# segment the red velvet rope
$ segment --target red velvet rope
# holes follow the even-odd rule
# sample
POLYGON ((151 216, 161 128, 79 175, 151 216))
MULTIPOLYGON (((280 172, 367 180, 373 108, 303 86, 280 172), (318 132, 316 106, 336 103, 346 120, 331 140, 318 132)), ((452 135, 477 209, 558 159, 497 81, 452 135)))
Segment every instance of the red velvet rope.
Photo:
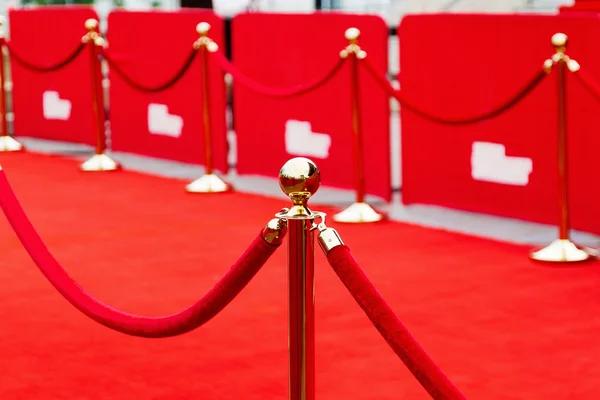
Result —
POLYGON ((80 43, 67 57, 57 63, 45 65, 37 65, 26 60, 16 52, 14 48, 10 42, 6 40, 3 40, 3 44, 7 47, 10 57, 16 61, 20 65, 27 69, 39 72, 49 72, 57 70, 62 68, 70 63, 82 52, 85 47, 85 43, 80 43))
POLYGON ((575 76, 584 87, 596 100, 600 101, 600 85, 589 75, 580 69, 574 73, 575 76))
POLYGON ((424 118, 438 123, 450 125, 466 125, 479 122, 496 117, 512 108, 517 104, 536 87, 542 82, 544 78, 548 75, 545 70, 541 70, 535 74, 519 92, 504 103, 493 109, 477 115, 462 117, 450 117, 435 115, 429 112, 425 111, 408 101, 401 91, 394 88, 385 76, 381 75, 370 62, 368 59, 363 59, 361 63, 367 70, 388 93, 390 97, 394 98, 404 107, 424 118))
POLYGON ((163 91, 171 87, 181 79, 190 68, 197 54, 197 50, 192 48, 185 61, 172 77, 160 84, 152 86, 148 85, 144 85, 137 82, 123 71, 116 61, 110 56, 110 51, 102 50, 102 56, 107 62, 110 68, 117 74, 127 83, 134 88, 140 91, 152 93, 163 91))
POLYGON ((215 316, 237 296, 274 252, 278 246, 268 244, 263 238, 262 234, 257 237, 247 250, 217 284, 200 300, 188 308, 175 314, 162 317, 148 317, 129 314, 113 308, 101 302, 83 289, 70 277, 50 253, 22 209, 6 177, 4 171, 0 170, 0 204, 9 222, 32 259, 47 279, 72 305, 97 322, 116 331, 135 336, 151 338, 169 337, 186 333, 201 326, 215 316))
POLYGON ((322 76, 298 86, 290 88, 275 88, 264 85, 254 80, 242 72, 221 53, 217 51, 208 54, 214 56, 224 71, 232 75, 233 79, 253 91, 267 96, 276 97, 291 97, 301 95, 317 89, 322 86, 335 76, 344 64, 345 59, 339 58, 335 65, 322 76))
POLYGON ((428 393, 436 400, 443 400, 466 399, 456 386, 451 382, 413 337, 367 277, 353 257, 348 247, 344 245, 335 247, 328 253, 327 258, 333 269, 354 298, 386 341, 428 393))

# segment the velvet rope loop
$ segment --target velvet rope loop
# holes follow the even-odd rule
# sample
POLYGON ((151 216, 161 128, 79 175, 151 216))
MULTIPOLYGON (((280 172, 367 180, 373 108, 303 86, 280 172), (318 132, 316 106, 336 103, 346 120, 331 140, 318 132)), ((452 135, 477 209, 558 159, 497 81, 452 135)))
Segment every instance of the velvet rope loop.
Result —
POLYGON ((80 43, 75 50, 70 53, 67 57, 59 62, 53 64, 43 65, 37 65, 33 63, 28 61, 23 57, 16 52, 12 44, 8 41, 4 41, 4 43, 9 52, 9 56, 14 60, 20 65, 27 69, 38 72, 49 72, 58 70, 64 67, 69 64, 78 57, 85 47, 85 43, 80 43))
POLYGON ((281 98, 299 96, 317 89, 321 87, 336 75, 344 63, 345 59, 339 58, 333 67, 322 76, 300 85, 290 88, 274 88, 261 84, 242 72, 221 53, 218 51, 209 53, 210 55, 215 57, 222 69, 226 72, 232 75, 233 79, 251 90, 257 93, 272 97, 279 97, 281 98))
POLYGON ((600 86, 597 81, 585 72, 580 69, 573 73, 578 80, 582 85, 594 98, 600 102, 600 86))
POLYGON ((370 281, 351 254, 349 248, 343 244, 335 247, 327 253, 327 257, 330 264, 342 282, 389 345, 433 399, 438 400, 452 400, 467 399, 459 390, 446 376, 412 336, 388 304, 370 281))
POLYGON ((489 111, 471 116, 461 117, 448 117, 436 115, 420 108, 411 103, 403 94, 401 90, 395 89, 390 83, 385 76, 382 76, 373 66, 368 59, 364 59, 361 63, 383 88, 388 92, 389 96, 394 98, 405 108, 424 118, 437 123, 449 125, 468 125, 494 118, 507 111, 516 105, 544 80, 548 73, 543 69, 536 73, 526 84, 526 85, 507 101, 489 111))
POLYGON ((197 54, 197 50, 192 48, 184 63, 172 78, 159 85, 152 86, 140 84, 124 72, 115 60, 111 58, 110 54, 105 50, 102 51, 102 56, 106 61, 111 69, 117 73, 124 81, 132 87, 140 91, 152 93, 163 91, 171 87, 181 79, 189 69, 193 62, 197 54))
POLYGON ((195 329, 212 319, 232 301, 250 281, 278 247, 285 230, 280 230, 276 241, 271 237, 279 227, 265 229, 253 242, 247 250, 215 286, 200 300, 186 309, 172 315, 161 317, 148 317, 129 314, 113 308, 103 303, 84 290, 72 279, 51 254, 25 214, 9 184, 4 171, 0 169, 0 205, 13 229, 34 262, 48 280, 71 304, 93 320, 111 329, 134 336, 156 338, 180 335, 195 329))

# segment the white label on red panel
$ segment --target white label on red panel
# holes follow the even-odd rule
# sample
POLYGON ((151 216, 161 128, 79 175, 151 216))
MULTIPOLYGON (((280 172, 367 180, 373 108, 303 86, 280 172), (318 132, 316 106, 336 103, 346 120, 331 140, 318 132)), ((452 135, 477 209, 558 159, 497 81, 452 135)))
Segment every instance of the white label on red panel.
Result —
POLYGON ((182 133, 183 123, 183 119, 181 116, 170 114, 167 105, 152 103, 148 105, 148 111, 147 115, 148 119, 148 130, 150 134, 167 136, 175 138, 179 138, 182 133))
POLYGON ((529 177, 533 168, 533 163, 532 159, 524 157, 512 157, 506 156, 506 149, 504 145, 500 144, 485 142, 474 142, 472 146, 471 161, 471 174, 473 179, 476 180, 516 186, 526 186, 529 182, 529 177))
POLYGON ((43 115, 45 119, 50 120, 67 120, 70 118, 72 105, 70 101, 65 99, 61 99, 59 93, 55 91, 45 91, 43 94, 43 115))
POLYGON ((311 157, 325 159, 329 157, 329 149, 331 145, 331 137, 324 133, 313 132, 311 126, 310 122, 293 120, 287 120, 285 127, 285 143, 286 151, 289 155, 311 157))

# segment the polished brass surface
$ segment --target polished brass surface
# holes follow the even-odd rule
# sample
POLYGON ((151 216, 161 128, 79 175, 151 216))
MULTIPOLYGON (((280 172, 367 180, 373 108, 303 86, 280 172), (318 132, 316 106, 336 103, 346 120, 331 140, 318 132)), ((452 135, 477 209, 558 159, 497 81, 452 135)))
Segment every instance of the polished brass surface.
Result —
POLYGON ((301 157, 290 159, 281 169, 279 175, 279 185, 282 190, 292 201, 292 206, 286 214, 286 218, 300 218, 311 219, 315 217, 312 211, 308 208, 307 203, 310 198, 317 192, 320 186, 320 172, 317 166, 311 160, 301 157))
POLYGON ((557 131, 558 135, 557 156, 559 187, 559 214, 558 239, 542 249, 531 253, 530 257, 535 260, 548 262, 565 263, 585 261, 591 258, 589 252, 579 248, 570 240, 570 216, 568 166, 567 103, 566 99, 567 87, 566 78, 567 70, 578 70, 580 64, 566 56, 566 46, 569 38, 563 33, 558 33, 552 36, 552 44, 555 48, 556 53, 552 56, 552 61, 556 69, 557 79, 557 131))
POLYGON ((214 174, 207 174, 192 182, 186 186, 186 191, 192 193, 219 193, 226 192, 231 190, 231 186, 222 180, 218 175, 214 174))
MULTIPOLYGON (((0 152, 15 152, 24 150, 23 145, 13 138, 9 136, 8 130, 7 107, 5 84, 6 80, 5 59, 5 47, 3 44, 0 48, 0 115, 1 121, 0 144, 0 152)), ((4 38, 4 31, 2 27, 4 20, 0 19, 0 38, 4 38)))
POLYGON ((220 47, 213 40, 208 37, 208 33, 211 28, 210 24, 205 22, 201 22, 196 26, 196 30, 200 37, 193 43, 193 48, 197 50, 203 47, 209 52, 216 52, 220 47))
POLYGON ((81 165, 80 168, 82 171, 91 172, 112 171, 120 170, 120 165, 115 161, 105 154, 96 154, 81 165))
POLYGON ((347 29, 345 33, 345 37, 349 42, 348 46, 344 49, 340 51, 340 57, 344 59, 348 57, 350 54, 354 54, 357 59, 363 59, 367 57, 367 53, 361 49, 358 45, 358 39, 360 35, 360 30, 354 27, 350 27, 352 28, 347 29))
POLYGON ((570 72, 576 72, 580 70, 580 65, 576 60, 570 59, 567 62, 567 66, 570 72))
POLYGON ((204 36, 206 36, 210 30, 211 29, 211 25, 209 23, 205 22, 199 22, 196 27, 196 31, 199 35, 204 36))
POLYGON ((350 27, 352 28, 348 28, 345 32, 345 37, 348 41, 355 42, 357 41, 361 33, 359 29, 355 27, 350 27))
POLYGON ((558 48, 565 48, 568 42, 568 37, 566 34, 562 33, 558 33, 554 34, 551 39, 552 45, 558 48))
POLYGON ((371 223, 381 221, 384 219, 384 216, 373 209, 368 203, 362 202, 356 202, 341 212, 336 214, 332 217, 334 221, 342 223, 371 223))
POLYGON ((568 239, 557 239, 546 247, 537 251, 531 253, 530 256, 533 260, 546 262, 565 263, 580 262, 588 260, 592 257, 589 252, 580 248, 568 239))
POLYGON ((546 73, 550 73, 554 65, 554 61, 551 59, 547 59, 546 61, 545 59, 543 66, 546 73))
POLYGON ((274 218, 268 222, 263 230, 262 235, 264 240, 268 243, 272 245, 278 245, 282 243, 287 233, 287 221, 279 218, 274 218))
POLYGON ((195 41, 193 46, 199 53, 201 68, 201 76, 202 118, 204 138, 205 164, 206 174, 193 182, 186 186, 186 190, 191 193, 219 193, 231 191, 232 186, 214 173, 213 168, 213 157, 212 132, 210 105, 210 81, 208 75, 208 53, 216 51, 218 47, 207 35, 210 29, 210 23, 202 22, 197 25, 196 30, 201 37, 195 41))
POLYGON ((0 152, 12 152, 21 151, 24 149, 23 145, 12 137, 4 134, 0 137, 0 152))
POLYGON ((325 227, 324 229, 320 231, 318 238, 318 242, 320 247, 323 251, 326 256, 332 249, 336 247, 344 244, 344 243, 336 230, 332 228, 325 227))
POLYGON ((98 29, 99 24, 98 20, 91 18, 89 19, 87 19, 84 24, 85 28, 89 31, 94 31, 98 29))

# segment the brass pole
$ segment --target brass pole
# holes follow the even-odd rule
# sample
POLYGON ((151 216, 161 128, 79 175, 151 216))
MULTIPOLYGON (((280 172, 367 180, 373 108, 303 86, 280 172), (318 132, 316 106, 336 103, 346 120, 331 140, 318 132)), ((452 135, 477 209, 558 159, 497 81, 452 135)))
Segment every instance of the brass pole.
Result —
POLYGON ((320 173, 316 165, 311 161, 305 158, 294 158, 286 163, 281 170, 279 176, 280 186, 285 194, 289 196, 293 204, 291 209, 285 209, 276 216, 288 222, 289 247, 288 252, 289 274, 289 400, 315 400, 315 337, 314 314, 314 236, 312 230, 314 219, 322 217, 321 213, 312 212, 307 206, 308 199, 317 191, 320 185, 320 173))
POLYGON ((23 145, 19 142, 9 135, 7 114, 6 97, 6 76, 5 63, 6 59, 5 55, 6 41, 3 28, 3 19, 0 17, 0 118, 2 119, 1 123, 0 142, 0 152, 10 152, 23 150, 23 145))
POLYGON ((546 247, 531 253, 530 257, 538 261, 563 263, 584 261, 589 259, 591 255, 588 251, 578 248, 570 239, 568 160, 567 115, 566 82, 566 75, 568 70, 575 72, 579 67, 578 63, 571 59, 565 54, 568 39, 565 34, 558 33, 552 36, 552 44, 555 48, 555 53, 551 59, 547 60, 544 64, 545 69, 550 72, 552 67, 556 67, 557 79, 557 148, 559 199, 559 208, 558 239, 546 247))
POLYGON ((560 210, 559 233, 559 239, 564 240, 569 240, 569 207, 568 184, 567 145, 566 86, 566 63, 563 56, 556 64, 557 72, 557 89, 558 97, 557 102, 558 110, 558 161, 559 183, 559 204, 560 210))
POLYGON ((1 51, 0 60, 0 118, 2 118, 2 129, 1 136, 8 136, 8 122, 6 116, 6 100, 5 77, 5 58, 4 54, 5 44, 4 45, 5 38, 2 37, 1 39, 0 53, 1 51))
POLYGON ((231 185, 227 184, 218 176, 214 172, 211 119, 210 110, 210 89, 208 71, 209 64, 208 59, 209 53, 218 51, 218 45, 207 36, 211 28, 210 23, 202 22, 197 25, 196 30, 200 37, 194 44, 194 48, 199 51, 201 67, 201 94, 205 152, 205 175, 194 181, 186 186, 187 191, 193 193, 213 193, 226 192, 231 190, 231 185))
MULTIPOLYGON (((360 106, 360 96, 358 62, 357 54, 353 52, 350 57, 351 75, 351 91, 352 113, 352 128, 354 140, 354 150, 356 166, 355 174, 356 184, 356 202, 360 203, 364 203, 365 189, 365 184, 363 160, 362 135, 362 122, 360 106)), ((351 45, 356 45, 358 37, 349 40, 351 45)))
MULTIPOLYGON (((201 79, 203 123, 205 146, 205 162, 206 174, 213 174, 212 144, 211 139, 211 123, 210 118, 209 89, 208 75, 207 47, 202 45, 199 49, 201 62, 201 79)), ((207 37, 210 27, 207 23, 205 29, 200 29, 199 34, 203 37, 207 37)))
POLYGON ((353 27, 346 30, 345 37, 349 43, 347 47, 341 51, 340 55, 343 59, 350 57, 349 61, 350 65, 350 92, 353 144, 354 150, 355 172, 355 181, 356 199, 355 203, 343 211, 334 215, 333 219, 338 222, 353 223, 363 223, 376 222, 382 220, 383 216, 374 210, 370 205, 365 202, 366 186, 364 172, 363 141, 363 130, 360 105, 360 85, 359 62, 367 56, 366 52, 362 50, 358 44, 358 39, 361 33, 358 29, 353 27))
POLYGON ((101 107, 104 108, 103 95, 103 90, 101 82, 101 73, 98 47, 104 46, 104 39, 98 32, 99 22, 94 19, 89 19, 85 21, 85 28, 89 31, 81 40, 88 45, 90 49, 92 104, 94 132, 96 139, 95 153, 93 157, 88 160, 80 166, 83 171, 97 172, 104 171, 114 171, 120 169, 120 165, 105 154, 106 150, 105 122, 102 117, 101 107))
POLYGON ((100 106, 101 108, 99 97, 101 94, 98 87, 98 75, 100 72, 98 68, 98 55, 95 42, 98 37, 98 21, 93 19, 89 19, 85 22, 85 26, 88 31, 88 39, 87 43, 90 49, 90 53, 92 90, 92 105, 94 121, 94 128, 96 140, 96 146, 95 151, 96 155, 100 155, 104 153, 106 148, 106 141, 104 133, 104 125, 101 120, 100 106))

